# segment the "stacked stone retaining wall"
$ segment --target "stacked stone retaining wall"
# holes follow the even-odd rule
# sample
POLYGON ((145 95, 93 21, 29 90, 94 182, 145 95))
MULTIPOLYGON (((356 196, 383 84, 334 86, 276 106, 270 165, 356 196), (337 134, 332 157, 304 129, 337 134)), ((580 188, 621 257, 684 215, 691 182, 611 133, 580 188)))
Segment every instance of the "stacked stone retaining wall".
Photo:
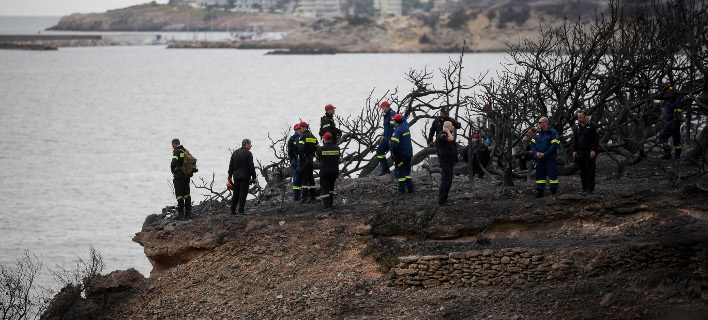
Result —
POLYGON ((581 254, 563 255, 556 253, 544 253, 539 250, 523 248, 507 248, 496 251, 491 250, 460 252, 454 252, 447 255, 423 256, 410 256, 400 257, 398 265, 392 269, 393 282, 399 285, 428 287, 448 283, 463 286, 484 286, 495 285, 532 286, 541 282, 568 280, 581 276, 596 276, 604 273, 615 272, 619 273, 647 269, 670 269, 695 271, 697 277, 706 278, 706 266, 708 254, 708 244, 692 245, 671 245, 653 244, 621 250, 621 252, 600 251, 596 257, 588 257, 581 254))

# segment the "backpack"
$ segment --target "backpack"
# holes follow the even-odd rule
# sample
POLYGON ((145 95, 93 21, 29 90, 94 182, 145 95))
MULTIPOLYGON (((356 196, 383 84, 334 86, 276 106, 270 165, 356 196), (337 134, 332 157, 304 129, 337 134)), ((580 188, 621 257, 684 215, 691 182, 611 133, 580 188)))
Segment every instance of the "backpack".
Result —
POLYGON ((194 172, 198 172, 197 165, 196 166, 197 160, 197 159, 192 156, 189 151, 185 148, 184 151, 185 155, 183 163, 180 169, 184 174, 187 177, 192 177, 194 172))

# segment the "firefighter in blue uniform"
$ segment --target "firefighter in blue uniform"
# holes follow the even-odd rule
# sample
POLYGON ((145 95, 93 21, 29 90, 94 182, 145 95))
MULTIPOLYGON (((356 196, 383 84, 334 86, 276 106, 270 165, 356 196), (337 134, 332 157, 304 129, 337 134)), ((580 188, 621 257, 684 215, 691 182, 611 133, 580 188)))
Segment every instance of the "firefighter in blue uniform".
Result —
POLYGON ((179 139, 172 139, 173 154, 170 167, 173 175, 173 181, 177 203, 177 214, 179 218, 189 218, 192 210, 190 192, 190 178, 185 175, 180 169, 183 166, 185 154, 185 148, 180 143, 179 139))
POLYGON ((326 132, 322 137, 323 145, 317 149, 316 156, 320 161, 320 180, 322 199, 325 210, 332 208, 334 197, 334 192, 335 182, 339 174, 339 166, 340 150, 333 142, 333 136, 330 132, 326 132))
POLYGON ((302 201, 306 201, 313 202, 316 198, 316 187, 314 177, 313 161, 315 156, 315 153, 319 145, 317 138, 310 132, 309 125, 305 122, 301 122, 300 127, 302 130, 298 145, 298 168, 300 176, 300 180, 303 185, 302 188, 302 201))
POLYGON ((301 182, 300 177, 298 171, 298 153, 299 141, 301 134, 302 130, 300 127, 300 123, 296 123, 294 127, 294 134, 290 138, 287 143, 287 147, 288 155, 290 161, 292 173, 293 195, 294 201, 299 201, 301 196, 301 182))
MULTIPOLYGON (((379 107, 384 111, 383 122, 383 127, 384 131, 381 139, 376 150, 376 155, 379 161, 381 167, 381 171, 378 176, 382 176, 391 173, 388 162, 386 158, 386 154, 390 148, 390 140, 392 135, 394 131, 394 123, 393 119, 397 113, 392 109, 387 101, 383 101, 379 107)), ((407 127, 407 122, 402 123, 407 127)))
POLYGON ((540 128, 534 135, 531 141, 531 146, 535 161, 537 165, 536 170, 536 176, 537 198, 543 197, 546 183, 546 176, 548 176, 550 183, 550 193, 555 195, 558 187, 558 183, 557 176, 558 174, 555 161, 557 157, 557 150, 560 144, 559 135, 555 129, 550 128, 549 118, 543 117, 538 122, 540 128))
POLYGON ((680 159, 682 149, 681 140, 681 132, 680 128, 684 120, 684 115, 683 106, 680 100, 680 96, 675 91, 673 87, 669 86, 664 88, 663 92, 664 98, 668 100, 665 110, 665 124, 660 135, 660 145, 664 150, 665 155, 661 159, 671 159, 671 149, 668 140, 671 136, 674 149, 675 158, 680 159))
POLYGON ((393 118, 395 127, 390 140, 391 142, 390 148, 394 159, 394 174, 398 180, 398 191, 401 193, 405 193, 407 188, 408 193, 414 192, 414 186, 411 177, 411 170, 413 153, 411 137, 409 129, 404 123, 404 119, 400 114, 396 114, 393 118))

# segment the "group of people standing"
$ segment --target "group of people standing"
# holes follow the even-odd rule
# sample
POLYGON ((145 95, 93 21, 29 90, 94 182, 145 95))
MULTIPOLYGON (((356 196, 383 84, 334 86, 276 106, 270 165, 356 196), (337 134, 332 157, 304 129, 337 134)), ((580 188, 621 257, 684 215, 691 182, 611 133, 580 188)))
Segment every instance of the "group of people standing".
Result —
MULTIPOLYGON (((313 162, 316 157, 320 162, 320 184, 322 201, 325 208, 331 208, 335 198, 334 187, 338 177, 341 151, 337 145, 342 135, 333 118, 336 108, 329 103, 325 108, 325 114, 322 118, 319 132, 323 145, 319 144, 318 140, 310 130, 310 125, 303 121, 294 125, 294 133, 287 142, 287 150, 292 172, 293 200, 310 203, 317 199, 313 162)), ((376 149, 376 156, 381 167, 379 177, 392 173, 386 155, 390 150, 393 160, 393 173, 398 181, 397 189, 400 194, 416 192, 411 175, 413 152, 411 134, 406 119, 394 111, 388 102, 384 101, 378 106, 383 112, 383 134, 376 149)), ((529 156, 523 155, 520 160, 520 169, 526 170, 526 161, 533 160, 536 168, 536 198, 544 197, 547 181, 552 195, 556 194, 559 186, 556 162, 560 140, 560 134, 551 127, 548 117, 541 117, 538 122, 538 129, 531 127, 522 141, 523 151, 531 151, 529 156)), ((461 124, 449 115, 449 109, 442 107, 439 116, 434 119, 427 138, 428 146, 436 148, 441 170, 441 179, 437 202, 441 206, 449 206, 448 196, 454 176, 454 167, 458 160, 455 130, 461 128, 461 124)), ((582 195, 593 194, 595 189, 595 173, 599 142, 598 125, 591 120, 586 109, 577 111, 578 124, 573 135, 573 158, 581 170, 582 195)), ((249 185, 256 182, 256 173, 249 139, 243 139, 241 148, 233 152, 228 169, 228 184, 234 191, 231 204, 231 214, 243 213, 249 185)), ((666 107, 666 124, 660 136, 661 145, 666 151, 666 157, 671 157, 667 139, 672 136, 676 159, 681 155, 680 126, 683 120, 681 104, 671 86, 664 89, 669 101, 666 107)), ((178 214, 184 212, 188 218, 191 212, 191 200, 189 188, 189 177, 180 171, 187 150, 175 138, 172 142, 173 152, 171 167, 174 178, 175 193, 178 203, 178 214)), ((475 134, 471 142, 480 144, 479 135, 475 134)), ((488 150, 476 144, 475 149, 485 149, 488 163, 488 150)), ((467 161, 468 149, 464 149, 463 159, 467 161)))
POLYGON ((334 185, 339 173, 339 160, 341 152, 335 143, 341 138, 341 130, 337 129, 333 118, 336 108, 329 103, 325 108, 325 114, 321 119, 321 127, 319 132, 324 145, 319 145, 317 138, 311 133, 309 124, 303 121, 294 125, 294 133, 287 142, 287 150, 292 172, 293 192, 293 200, 310 203, 316 199, 316 187, 314 177, 314 158, 320 159, 320 180, 322 199, 325 208, 331 208, 334 200, 334 185))

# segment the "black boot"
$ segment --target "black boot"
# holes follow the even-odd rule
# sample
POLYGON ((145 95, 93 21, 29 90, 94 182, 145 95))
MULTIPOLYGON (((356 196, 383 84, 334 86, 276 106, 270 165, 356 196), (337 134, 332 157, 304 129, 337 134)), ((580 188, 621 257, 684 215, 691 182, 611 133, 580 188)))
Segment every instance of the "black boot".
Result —
POLYGON ((537 190, 537 194, 536 194, 535 198, 543 198, 544 196, 544 189, 535 189, 537 190))

